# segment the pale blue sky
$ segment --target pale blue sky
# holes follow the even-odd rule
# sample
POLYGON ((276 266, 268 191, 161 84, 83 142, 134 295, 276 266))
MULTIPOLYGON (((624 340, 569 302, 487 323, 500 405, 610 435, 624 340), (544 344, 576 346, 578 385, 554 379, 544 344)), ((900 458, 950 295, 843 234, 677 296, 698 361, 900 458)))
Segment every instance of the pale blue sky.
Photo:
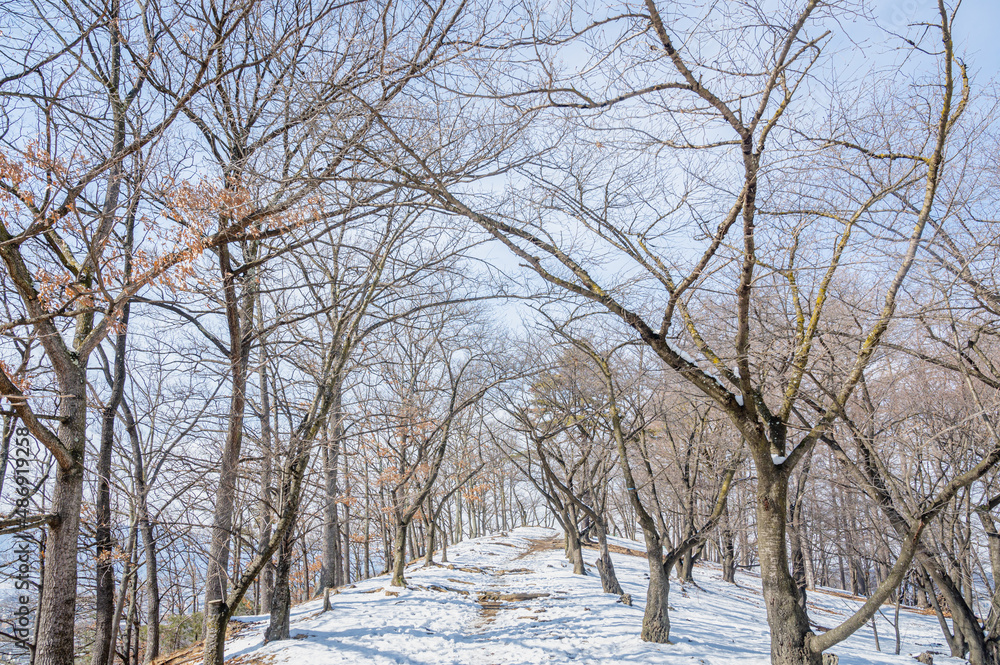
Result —
POLYGON ((964 45, 971 65, 980 75, 980 82, 984 83, 986 79, 996 77, 1000 66, 1000 0, 964 0, 954 31, 962 36, 965 41, 964 45))
MULTIPOLYGON (((963 53, 978 84, 983 85, 988 80, 996 77, 1000 66, 1000 0, 963 0, 953 30, 959 53, 963 53)), ((921 17, 933 16, 936 6, 936 0, 879 0, 879 17, 889 25, 905 25, 914 21, 925 20, 921 17)))

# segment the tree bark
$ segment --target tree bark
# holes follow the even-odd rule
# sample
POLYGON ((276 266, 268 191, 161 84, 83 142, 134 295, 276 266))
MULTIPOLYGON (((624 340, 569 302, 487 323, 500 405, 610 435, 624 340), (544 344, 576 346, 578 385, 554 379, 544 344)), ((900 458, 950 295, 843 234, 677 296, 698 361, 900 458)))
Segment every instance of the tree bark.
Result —
POLYGON ((114 546, 111 531, 110 479, 114 438, 114 427, 117 410, 124 394, 126 342, 129 308, 126 303, 122 322, 123 330, 117 335, 112 369, 111 395, 102 413, 102 427, 97 470, 96 530, 95 537, 96 550, 95 629, 91 665, 105 665, 111 662, 113 647, 110 641, 115 603, 115 582, 113 552, 114 546))
POLYGON ((566 556, 573 565, 573 573, 577 575, 586 575, 585 565, 582 552, 582 546, 573 511, 567 509, 564 518, 566 552, 566 556))
POLYGON ((428 523, 426 532, 425 555, 425 566, 429 566, 434 564, 433 556, 436 545, 436 533, 437 529, 436 524, 436 515, 432 509, 430 496, 428 497, 427 504, 425 511, 428 523))
POLYGON ((408 523, 397 522, 393 548, 392 553, 392 576, 390 586, 402 587, 406 587, 405 572, 405 556, 407 532, 408 523))
POLYGON ((146 623, 147 627, 144 663, 149 664, 159 657, 160 645, 160 628, 159 624, 160 606, 156 542, 145 499, 143 498, 140 512, 139 529, 142 537, 145 556, 146 580, 146 623))
POLYGON ((248 565, 227 597, 214 603, 217 607, 211 612, 206 611, 206 637, 204 641, 203 665, 223 665, 226 625, 247 591, 272 557, 284 544, 287 538, 287 550, 291 551, 294 540, 290 532, 294 530, 302 495, 303 480, 309 464, 311 444, 319 429, 319 422, 325 415, 322 395, 317 397, 318 408, 314 402, 316 416, 305 419, 293 435, 287 463, 283 471, 279 517, 271 539, 267 544, 248 565))
POLYGON ((645 528, 643 530, 649 570, 649 581, 647 591, 647 597, 640 638, 644 641, 659 643, 670 643, 669 598, 669 571, 663 560, 663 549, 659 536, 655 531, 645 528))
MULTIPOLYGON (((261 366, 259 372, 261 399, 261 443, 262 451, 260 485, 260 494, 258 505, 259 536, 257 549, 258 553, 264 550, 271 538, 273 509, 272 500, 274 493, 272 485, 273 453, 273 441, 271 421, 270 391, 266 366, 265 344, 261 340, 261 366)), ((265 564, 260 585, 260 614, 270 614, 271 601, 274 585, 274 563, 269 559, 265 564)), ((258 321, 258 326, 262 328, 262 322, 258 321)))
POLYGON ((595 523, 600 551, 596 564, 601 580, 603 592, 620 596, 624 593, 617 578, 615 570, 610 554, 607 538, 607 527, 603 520, 601 520, 595 523))
POLYGON ((39 604, 39 621, 35 665, 72 665, 74 661, 74 635, 76 608, 78 538, 83 487, 84 461, 86 441, 86 390, 85 359, 80 359, 71 374, 59 382, 63 394, 59 411, 62 420, 58 429, 58 437, 67 447, 72 463, 66 467, 59 465, 57 470, 51 512, 58 516, 56 523, 50 527, 47 537, 46 562, 42 593, 39 604))
POLYGON ((789 573, 786 534, 788 476, 781 468, 767 458, 757 460, 757 498, 758 552, 760 560, 762 586, 771 636, 771 661, 773 665, 822 665, 822 657, 808 648, 807 641, 813 634, 809 626, 808 617, 799 601, 800 597, 797 584, 789 573))
POLYGON ((292 556, 294 549, 294 530, 290 528, 285 531, 281 540, 275 568, 275 584, 272 598, 269 624, 264 637, 265 643, 269 642, 290 639, 290 613, 291 599, 289 579, 292 563, 292 556))
POLYGON ((322 579, 321 584, 325 589, 339 586, 342 582, 342 556, 340 544, 340 531, 337 480, 340 445, 343 438, 342 389, 342 379, 338 376, 335 380, 333 404, 331 408, 330 422, 327 427, 328 435, 323 450, 324 487, 323 522, 322 579))
POLYGON ((731 583, 735 583, 736 560, 735 553, 734 536, 732 526, 730 512, 727 505, 723 518, 723 524, 721 536, 722 550, 722 578, 724 582, 731 583))
POLYGON ((228 590, 228 572, 238 469, 243 437, 247 375, 249 360, 249 345, 244 338, 247 316, 252 317, 253 299, 245 296, 242 309, 238 289, 241 279, 233 273, 228 244, 219 246, 219 266, 223 279, 223 289, 229 338, 229 353, 231 389, 227 433, 219 469, 219 485, 217 489, 207 570, 204 607, 206 644, 210 636, 226 630, 221 617, 229 612, 224 601, 228 590))

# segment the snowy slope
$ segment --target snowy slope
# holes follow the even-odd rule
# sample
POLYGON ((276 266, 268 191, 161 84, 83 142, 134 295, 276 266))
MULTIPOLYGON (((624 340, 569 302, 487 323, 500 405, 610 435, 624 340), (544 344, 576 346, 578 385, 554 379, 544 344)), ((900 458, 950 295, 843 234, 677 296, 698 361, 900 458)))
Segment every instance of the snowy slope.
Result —
MULTIPOLYGON (((551 548, 560 540, 556 531, 542 528, 519 528, 512 532, 466 542, 450 548, 447 567, 423 567, 422 563, 411 564, 407 571, 409 589, 388 588, 388 577, 373 578, 333 596, 333 611, 322 613, 322 600, 295 607, 291 628, 292 640, 262 645, 265 617, 243 617, 252 624, 227 646, 227 657, 243 663, 303 664, 526 665, 540 663, 761 664, 768 663, 768 636, 758 578, 740 575, 736 586, 722 582, 718 568, 697 567, 696 586, 671 583, 672 645, 656 645, 639 641, 647 578, 645 558, 624 554, 612 554, 623 588, 634 597, 632 608, 616 602, 616 597, 602 594, 596 570, 589 577, 574 576, 560 549, 551 548)), ((902 655, 894 656, 894 632, 887 620, 878 620, 883 654, 876 651, 870 624, 835 649, 842 665, 913 663, 912 655, 927 650, 935 652, 935 663, 957 664, 964 661, 947 658, 935 617, 905 611, 901 613, 902 655)), ((811 619, 821 626, 832 627, 859 605, 856 601, 817 592, 810 595, 811 619)), ((592 563, 597 552, 587 549, 585 558, 592 563)), ((638 549, 638 544, 618 541, 622 545, 638 549)), ((892 607, 882 610, 891 620, 892 607)))

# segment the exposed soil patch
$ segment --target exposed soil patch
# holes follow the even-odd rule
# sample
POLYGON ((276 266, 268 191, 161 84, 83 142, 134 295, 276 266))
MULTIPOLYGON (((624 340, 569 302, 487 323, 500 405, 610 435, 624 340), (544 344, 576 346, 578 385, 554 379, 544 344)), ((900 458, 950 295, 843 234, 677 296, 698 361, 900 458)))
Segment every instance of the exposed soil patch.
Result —
POLYGON ((262 655, 247 654, 227 660, 227 665, 270 665, 275 662, 277 656, 269 654, 262 655))
MULTIPOLYGON (((565 545, 563 536, 554 536, 546 539, 530 540, 531 544, 528 549, 521 553, 517 558, 523 558, 532 554, 554 549, 562 549, 565 545)), ((608 548, 611 552, 632 556, 646 558, 645 552, 609 543, 608 548)), ((599 550, 597 543, 581 543, 585 549, 599 550)))
POLYGON ((458 566, 450 564, 444 567, 450 570, 456 570, 464 572, 480 574, 491 574, 495 571, 492 567, 458 566))
MULTIPOLYGON (((477 597, 480 608, 479 613, 481 626, 494 620, 500 610, 526 609, 516 604, 522 602, 551 596, 548 593, 508 592, 496 590, 480 592, 477 597)), ((563 547, 563 540, 560 536, 535 540, 529 540, 530 544, 527 549, 519 553, 515 560, 524 558, 532 554, 551 550, 563 547)), ((526 568, 514 568, 489 571, 492 577, 501 577, 507 575, 530 574, 536 571, 526 568)))
POLYGON ((479 594, 477 601, 480 605, 479 614, 484 624, 496 617, 498 611, 504 610, 523 609, 513 603, 551 596, 549 593, 504 593, 497 591, 488 591, 479 594))
MULTIPOLYGON (((203 641, 199 641, 191 646, 154 659, 153 665, 187 665, 202 662, 204 652, 203 641)), ((250 624, 233 620, 227 625, 226 640, 233 639, 249 628, 250 624)), ((239 660, 227 661, 234 663, 240 663, 244 665, 265 665, 270 662, 260 658, 274 658, 270 656, 258 657, 254 660, 239 660)))
POLYGON ((526 568, 517 568, 513 569, 504 569, 496 571, 497 576, 511 575, 526 574, 531 574, 535 572, 534 570, 526 568))
POLYGON ((477 601, 481 604, 488 602, 520 602, 545 597, 549 597, 550 593, 503 593, 495 591, 486 591, 479 594, 477 601))
POLYGON ((468 590, 452 588, 447 587, 439 585, 433 585, 433 584, 426 587, 411 587, 413 588, 417 588, 440 592, 445 592, 456 593, 464 596, 468 596, 470 592, 468 590))
MULTIPOLYGON (((609 543, 608 548, 610 552, 645 558, 646 556, 646 552, 640 551, 609 543)), ((586 543, 582 546, 587 549, 598 550, 599 552, 599 548, 597 544, 586 543)))
POLYGON ((531 545, 524 551, 519 554, 515 559, 522 559, 533 554, 550 550, 564 547, 564 538, 560 536, 554 536, 550 538, 534 540, 530 540, 531 545))

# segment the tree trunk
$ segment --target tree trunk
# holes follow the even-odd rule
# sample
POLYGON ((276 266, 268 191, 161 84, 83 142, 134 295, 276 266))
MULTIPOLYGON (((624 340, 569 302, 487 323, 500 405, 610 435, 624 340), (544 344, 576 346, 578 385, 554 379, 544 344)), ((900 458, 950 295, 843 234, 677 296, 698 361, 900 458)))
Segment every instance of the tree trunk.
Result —
POLYGON ((649 569, 649 579, 646 604, 640 637, 644 641, 659 643, 669 643, 670 629, 668 596, 669 598, 669 572, 663 561, 663 549, 659 536, 650 530, 643 528, 649 569))
POLYGON ((568 502, 564 504, 560 504, 561 520, 564 532, 564 554, 573 565, 573 574, 586 575, 583 558, 581 542, 576 517, 575 506, 568 502))
POLYGON ((811 465, 812 451, 810 451, 802 461, 797 475, 794 498, 789 508, 789 541, 792 558, 792 576, 796 583, 799 593, 799 601, 805 613, 807 600, 807 589, 810 585, 811 575, 807 558, 808 554, 805 542, 806 538, 803 511, 803 504, 811 465))
POLYGON ((954 657, 963 658, 968 652, 968 659, 972 665, 989 665, 986 654, 986 640, 973 610, 965 603, 960 590, 937 559, 923 552, 920 557, 920 562, 929 577, 940 590, 946 601, 952 617, 954 632, 948 631, 939 602, 933 592, 933 588, 927 589, 946 638, 954 657))
POLYGON ((152 525, 149 519, 148 510, 145 500, 143 499, 140 514, 139 527, 142 537, 145 554, 146 584, 146 618, 147 630, 144 663, 149 664, 159 656, 160 636, 159 622, 160 608, 156 546, 152 525))
POLYGON ((409 560, 415 560, 419 555, 416 544, 420 539, 420 533, 418 527, 420 523, 411 523, 414 533, 412 533, 410 539, 409 537, 407 543, 410 553, 409 560))
POLYGON ((245 343, 243 331, 248 327, 245 320, 249 314, 252 318, 253 298, 245 298, 242 310, 237 290, 239 279, 232 271, 228 245, 224 244, 219 247, 219 265, 223 280, 230 348, 230 379, 232 385, 229 408, 227 433, 219 469, 219 485, 217 489, 209 554, 206 570, 206 583, 204 608, 206 645, 213 635, 224 635, 226 619, 220 618, 229 612, 224 601, 227 595, 230 542, 233 531, 233 517, 245 415, 247 373, 249 361, 249 345, 245 343))
MULTIPOLYGON (((319 430, 319 423, 325 416, 324 406, 320 405, 316 418, 307 420, 292 434, 287 463, 282 474, 283 479, 280 495, 280 506, 274 534, 263 550, 254 557, 225 600, 215 601, 216 608, 206 612, 206 637, 204 642, 203 665, 223 665, 224 648, 226 624, 256 578, 264 569, 266 564, 278 550, 287 552, 284 565, 291 567, 290 555, 294 542, 294 531, 302 495, 303 481, 309 465, 311 445, 319 430)), ((285 582, 284 591, 277 588, 273 602, 272 622, 275 612, 291 605, 287 585, 288 569, 283 572, 285 582)))
MULTIPOLYGON (((274 493, 272 486, 272 470, 274 465, 273 438, 271 423, 271 415, 270 389, 267 370, 267 347, 266 338, 261 333, 260 346, 260 365, 258 373, 261 404, 260 424, 261 428, 261 456, 260 493, 258 503, 258 553, 264 550, 271 538, 274 508, 271 503, 274 493)), ((274 585, 274 564, 269 559, 265 566, 261 577, 258 581, 259 589, 259 614, 270 614, 271 601, 274 585)), ((264 330, 262 308, 257 306, 257 326, 259 332, 264 330)), ((257 296, 259 305, 259 292, 257 296)))
POLYGON ((724 534, 723 537, 722 573, 722 578, 724 582, 735 584, 735 575, 736 567, 734 546, 732 538, 730 534, 724 534))
MULTIPOLYGON (((344 504, 344 512, 343 519, 338 519, 339 524, 342 525, 342 543, 340 547, 340 562, 342 566, 340 570, 338 581, 343 585, 350 584, 352 580, 351 571, 351 523, 350 502, 344 504)), ((347 455, 341 455, 344 466, 343 465, 344 491, 345 495, 350 496, 351 489, 347 455)), ((342 439, 341 446, 345 443, 342 439)))
POLYGON ((9 460, 10 447, 10 443, 15 431, 16 420, 10 412, 4 412, 2 420, 3 424, 2 435, 0 439, 0 496, 3 496, 4 481, 9 460))
POLYGON ((686 583, 693 583, 693 569, 694 565, 699 558, 704 545, 697 547, 693 547, 687 550, 680 560, 681 564, 679 572, 679 578, 686 583))
POLYGON ((786 536, 788 479, 786 473, 766 458, 756 460, 758 476, 757 499, 758 551, 760 560, 762 587, 767 609, 767 615, 771 636, 771 664, 776 665, 822 665, 821 655, 813 652, 807 647, 807 641, 812 634, 805 611, 799 601, 800 595, 795 581, 789 573, 786 536))
POLYGON ((565 534, 566 540, 566 553, 567 557, 573 564, 573 573, 579 575, 586 575, 582 551, 582 546, 580 541, 579 534, 572 519, 567 519, 565 534))
POLYGON ((619 596, 623 595, 623 591, 617 578, 615 569, 609 551, 607 539, 607 530, 606 525, 602 520, 595 523, 600 551, 596 564, 601 580, 603 592, 619 596))
POLYGON ((305 602, 310 599, 311 589, 311 583, 308 556, 308 547, 306 541, 305 534, 303 531, 300 542, 302 556, 301 560, 302 566, 303 582, 302 597, 301 602, 305 602))
POLYGON ((789 525, 789 542, 792 559, 792 577, 797 587, 799 595, 799 603, 805 611, 807 601, 806 592, 807 585, 805 565, 799 527, 800 521, 798 518, 799 509, 798 505, 794 505, 791 510, 793 516, 789 525))
POLYGON ((111 652, 110 636, 114 610, 115 583, 113 551, 114 547, 111 531, 110 485, 111 457, 114 412, 109 425, 107 412, 103 426, 101 446, 99 454, 95 541, 96 547, 95 565, 96 571, 94 643, 92 649, 92 665, 107 665, 111 652))
POLYGON ((126 564, 124 568, 122 582, 118 591, 113 618, 110 639, 112 659, 107 662, 113 663, 114 647, 117 643, 120 624, 125 611, 125 604, 130 584, 131 576, 137 574, 137 557, 135 552, 137 537, 137 521, 133 519, 129 528, 129 534, 125 550, 125 558, 126 564))
POLYGON ((396 527, 396 531, 392 553, 392 578, 389 585, 399 587, 406 587, 406 582, 404 574, 405 568, 406 534, 408 525, 404 523, 398 523, 396 527))
POLYGON ((934 611, 940 627, 949 647, 951 657, 963 658, 966 651, 961 635, 960 631, 956 629, 954 633, 949 627, 941 605, 929 582, 929 578, 924 574, 921 578, 921 585, 927 585, 926 596, 931 599, 930 604, 934 611))
POLYGON ((984 626, 986 633, 985 655, 989 665, 997 665, 1000 661, 1000 536, 995 523, 987 510, 977 509, 980 518, 987 536, 987 543, 994 585, 990 606, 984 626))
POLYGON ((292 556, 294 549, 294 529, 289 528, 284 533, 279 547, 275 569, 275 584, 271 604, 270 622, 264 637, 265 643, 274 641, 287 640, 290 636, 290 612, 291 600, 289 579, 292 563, 292 556))
POLYGON ((159 656, 160 633, 159 628, 159 609, 160 605, 156 545, 148 504, 148 496, 149 492, 144 461, 144 456, 134 415, 127 400, 122 399, 120 406, 125 420, 128 437, 131 444, 133 456, 133 476, 136 493, 137 526, 142 538, 145 558, 146 582, 146 615, 147 629, 144 662, 149 663, 159 656))
POLYGON ((101 437, 98 459, 95 539, 96 549, 95 629, 91 665, 103 665, 111 663, 113 648, 110 639, 115 603, 115 581, 113 551, 114 547, 111 531, 110 481, 114 436, 114 427, 116 414, 124 392, 126 339, 126 327, 128 323, 129 307, 126 303, 122 322, 123 330, 117 335, 111 375, 111 396, 103 411, 101 437))
POLYGON ((342 403, 342 381, 335 380, 333 404, 331 411, 330 421, 327 426, 328 435, 323 450, 324 487, 323 508, 324 519, 322 537, 323 546, 322 557, 322 577, 321 586, 327 588, 339 586, 342 582, 342 557, 340 545, 340 532, 337 482, 338 460, 343 431, 341 407, 342 403))
MULTIPOLYGON (((131 594, 127 619, 128 631, 128 636, 126 640, 126 657, 125 662, 134 665, 138 665, 138 657, 140 636, 138 616, 138 575, 136 574, 131 579, 131 594), (132 642, 133 635, 135 639, 134 646, 132 642)), ((137 569, 138 567, 138 553, 136 553, 136 559, 132 564, 137 569)))
POLYGON ((86 443, 86 378, 83 369, 87 359, 80 359, 72 380, 59 383, 63 392, 59 412, 62 421, 58 429, 58 436, 70 453, 72 464, 69 468, 57 467, 51 512, 59 518, 49 529, 47 537, 46 563, 40 602, 35 665, 74 665, 74 636, 76 609, 78 539, 83 488, 84 459, 86 443))
POLYGON ((722 554, 722 578, 724 582, 731 583, 735 583, 736 559, 735 555, 734 534, 732 529, 731 516, 727 505, 724 513, 723 522, 723 527, 721 532, 722 554))
POLYGON ((146 578, 146 617, 147 629, 144 662, 148 664, 159 656, 159 644, 160 640, 159 623, 160 606, 156 544, 153 528, 149 513, 148 500, 149 491, 137 427, 133 414, 127 402, 123 400, 121 405, 125 417, 127 432, 133 449, 134 479, 137 496, 137 515, 138 529, 141 535, 144 549, 146 578))
POLYGON ((449 539, 449 535, 448 531, 444 527, 442 524, 442 548, 441 563, 448 563, 448 558, 447 551, 449 539))
MULTIPOLYGON (((430 517, 429 518, 426 536, 425 555, 425 566, 429 566, 434 564, 433 556, 436 545, 436 534, 437 528, 434 519, 430 517)), ((430 500, 428 500, 428 506, 427 515, 434 515, 430 507, 430 500)))

